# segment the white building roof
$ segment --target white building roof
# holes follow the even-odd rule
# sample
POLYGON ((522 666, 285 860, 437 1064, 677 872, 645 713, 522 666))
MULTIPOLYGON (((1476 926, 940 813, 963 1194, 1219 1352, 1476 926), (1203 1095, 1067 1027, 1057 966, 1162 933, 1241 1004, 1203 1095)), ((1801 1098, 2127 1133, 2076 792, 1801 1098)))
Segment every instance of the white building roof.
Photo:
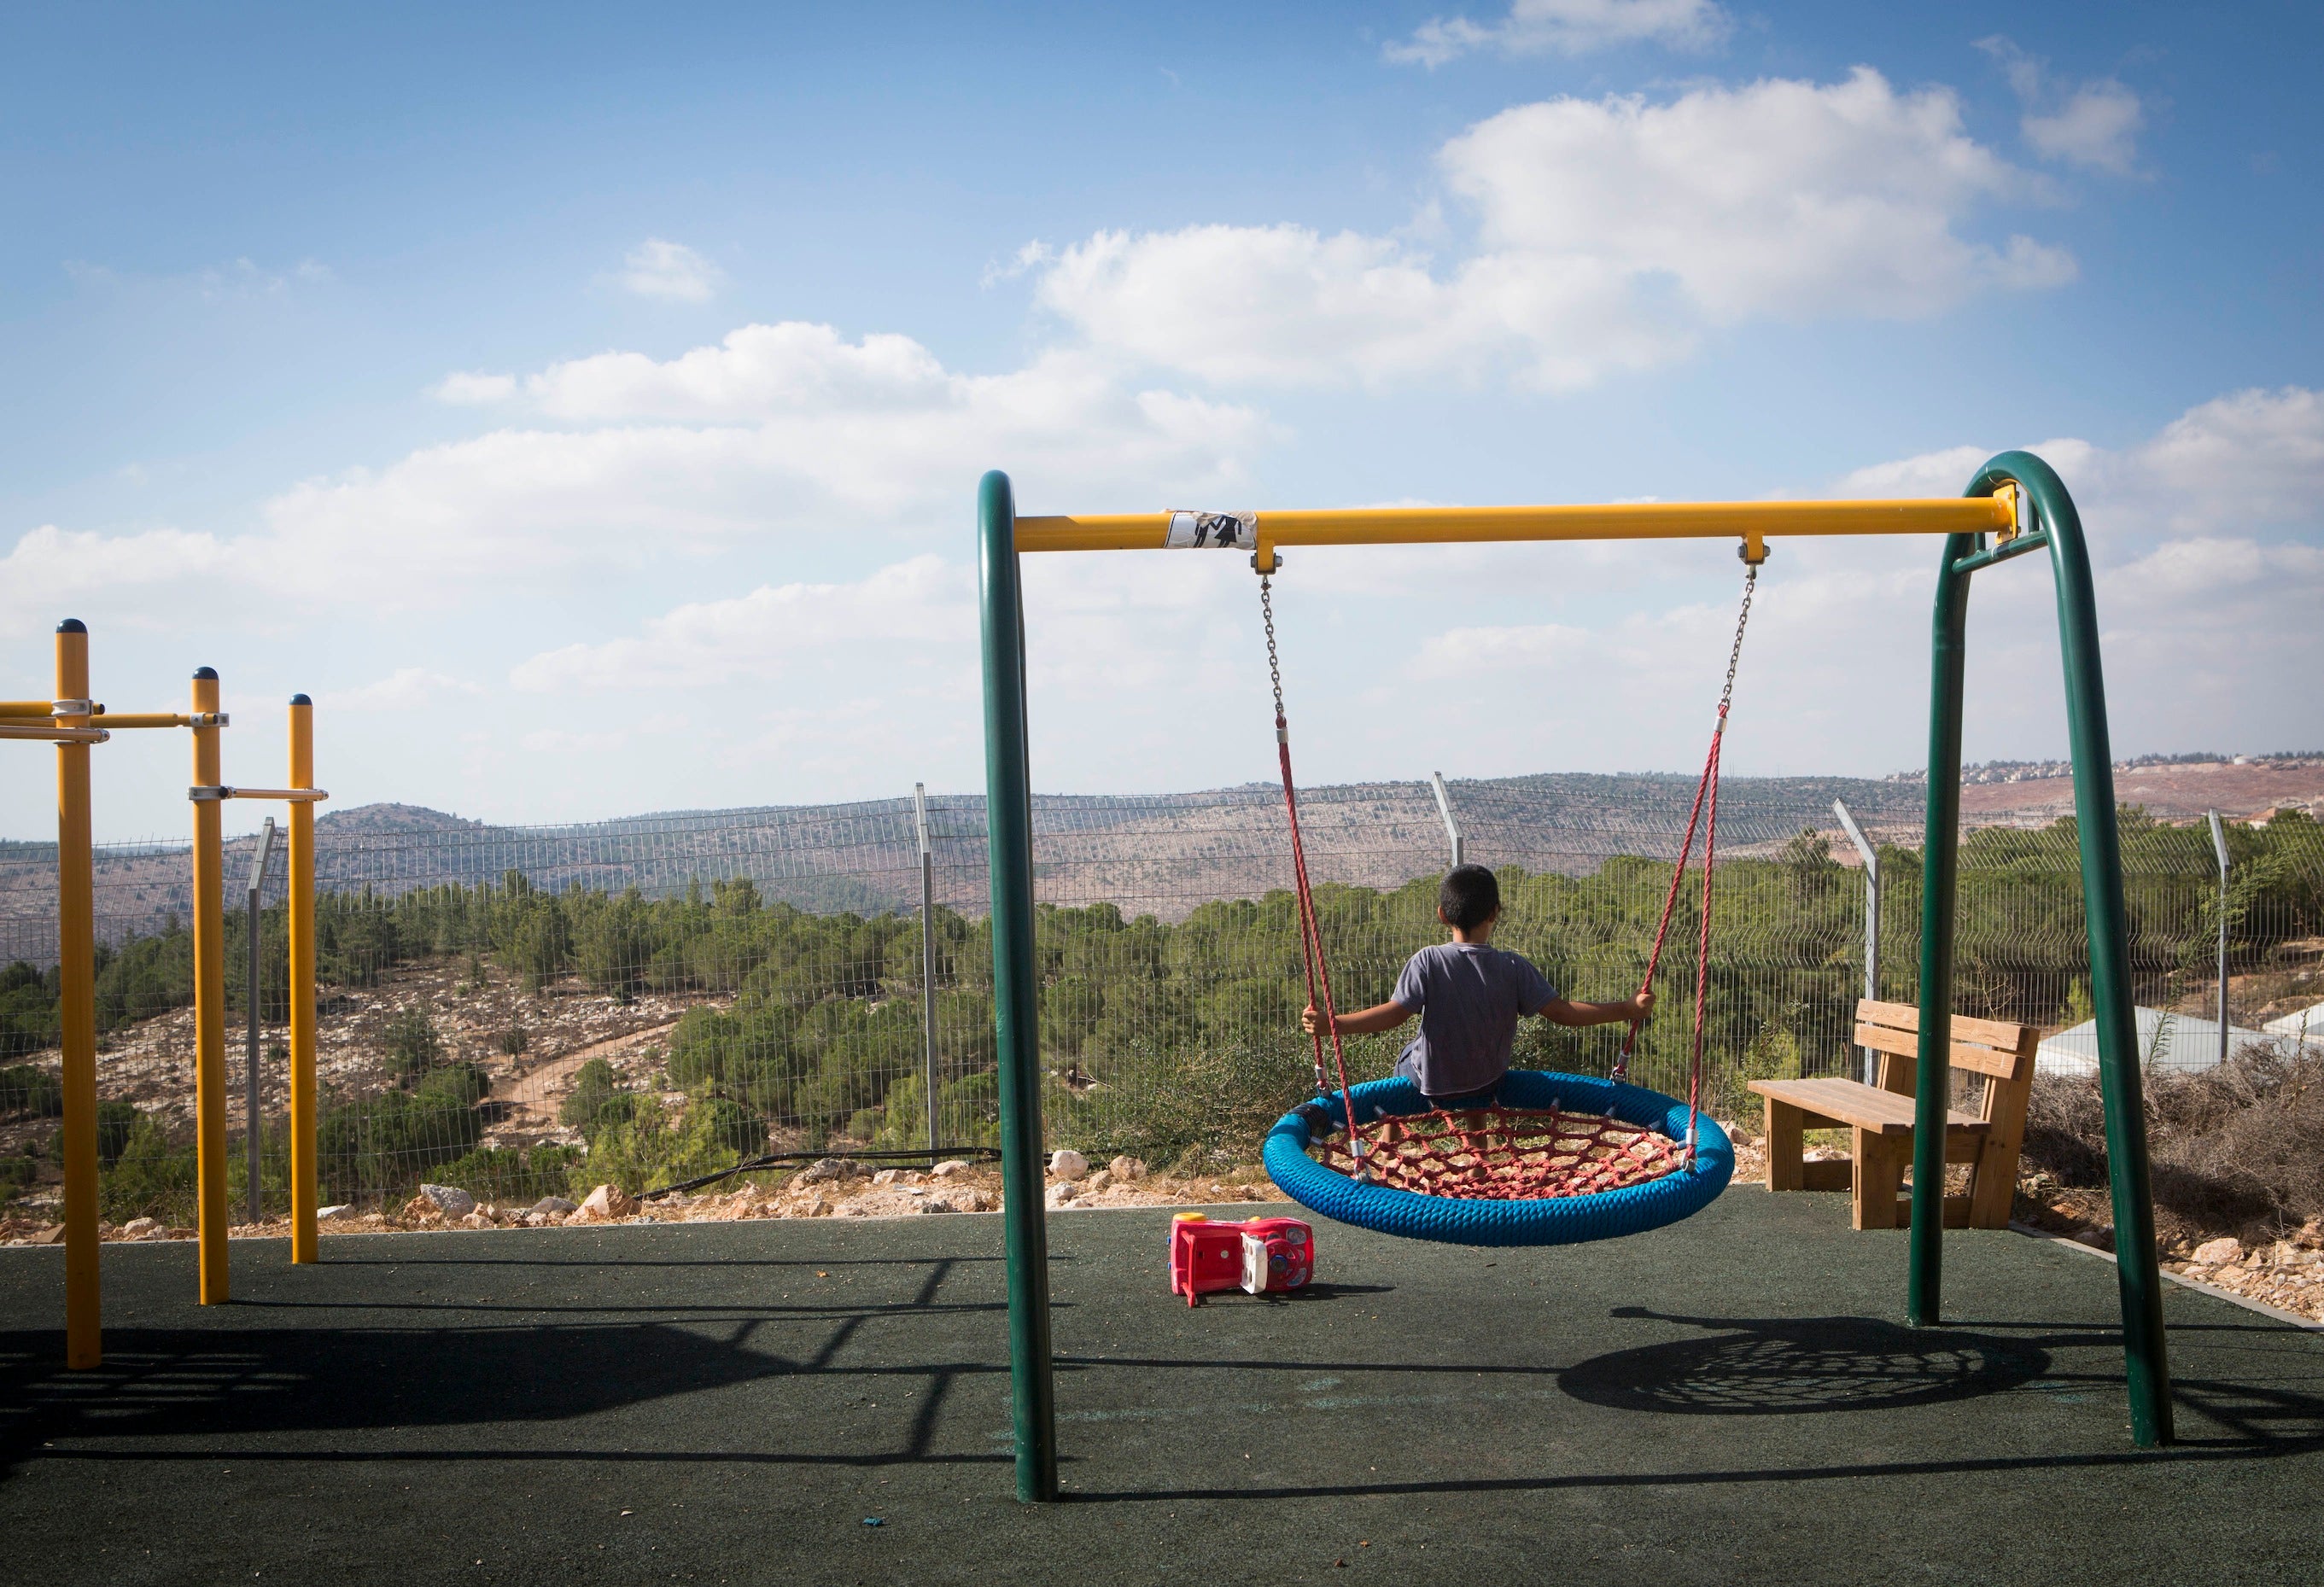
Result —
POLYGON ((2268 1020, 2262 1028, 2264 1032, 2272 1037, 2309 1045, 2324 1046, 2324 1001, 2268 1020))
MULTIPOLYGON (((2216 1066, 2219 1060, 2219 1026, 2217 1021, 2182 1014, 2165 1016, 2163 1010, 2142 1006, 2135 1010, 2139 1056, 2143 1066, 2190 1071, 2216 1066)), ((2037 1049, 2036 1073, 2089 1076, 2097 1071, 2098 1044, 2095 1020, 2062 1030, 2043 1041, 2037 1049)), ((2267 1039, 2264 1032, 2230 1025, 2227 1029, 2229 1051, 2245 1042, 2267 1039)))

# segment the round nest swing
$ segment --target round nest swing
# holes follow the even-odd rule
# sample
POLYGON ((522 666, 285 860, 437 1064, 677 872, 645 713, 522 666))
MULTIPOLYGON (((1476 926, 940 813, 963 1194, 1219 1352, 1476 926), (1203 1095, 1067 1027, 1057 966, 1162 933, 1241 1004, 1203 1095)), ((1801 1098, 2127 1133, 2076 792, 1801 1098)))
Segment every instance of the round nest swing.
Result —
POLYGON ((1262 573, 1259 594, 1275 703, 1275 722, 1310 1004, 1323 1015, 1313 1038, 1317 1097, 1287 1113, 1268 1132, 1262 1159, 1277 1186, 1312 1212, 1388 1234, 1481 1246, 1573 1243, 1642 1232, 1686 1218, 1722 1194, 1733 1173, 1733 1147, 1720 1124, 1699 1111, 1708 993, 1721 749, 1758 569, 1748 555, 1740 609, 1709 749, 1643 979, 1642 991, 1652 990, 1699 827, 1704 835, 1688 1101, 1628 1084, 1627 1066, 1641 1026, 1631 1023, 1609 1078, 1511 1069, 1499 1082, 1489 1105, 1449 1111, 1434 1107, 1413 1082, 1397 1076, 1351 1086, 1336 1025, 1329 972, 1300 830, 1268 578, 1262 573), (1335 1093, 1323 1066, 1326 1032, 1339 1083, 1335 1093))
POLYGON ((1688 1162, 1689 1105, 1653 1091, 1618 1081, 1536 1071, 1511 1071, 1503 1077, 1489 1108, 1455 1112, 1433 1110, 1416 1086, 1400 1077, 1370 1082, 1304 1105, 1278 1120, 1264 1141, 1263 1162, 1275 1183, 1301 1204, 1337 1221, 1389 1234, 1475 1245, 1569 1244, 1640 1232, 1686 1218, 1720 1195, 1733 1174, 1732 1146, 1718 1121, 1697 1114, 1692 1163, 1688 1162), (1354 1104, 1362 1164, 1351 1154, 1343 1120, 1347 1102, 1354 1104))

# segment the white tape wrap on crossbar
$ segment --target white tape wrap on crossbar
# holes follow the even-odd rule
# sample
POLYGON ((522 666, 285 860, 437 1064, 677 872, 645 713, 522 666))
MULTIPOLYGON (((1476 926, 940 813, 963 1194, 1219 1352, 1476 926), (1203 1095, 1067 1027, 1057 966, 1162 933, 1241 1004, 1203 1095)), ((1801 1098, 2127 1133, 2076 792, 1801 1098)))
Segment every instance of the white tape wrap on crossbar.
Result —
POLYGON ((1221 513, 1173 509, 1166 545, 1169 549, 1225 549, 1255 551, 1257 548, 1257 512, 1221 513))

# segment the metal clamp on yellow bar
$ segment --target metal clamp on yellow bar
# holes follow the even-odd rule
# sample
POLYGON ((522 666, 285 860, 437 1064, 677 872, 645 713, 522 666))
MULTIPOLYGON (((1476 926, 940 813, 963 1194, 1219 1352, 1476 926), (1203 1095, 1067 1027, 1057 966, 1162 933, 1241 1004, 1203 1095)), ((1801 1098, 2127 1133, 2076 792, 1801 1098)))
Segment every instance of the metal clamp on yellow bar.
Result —
POLYGON ((196 803, 228 800, 275 800, 299 804, 323 802, 328 798, 328 791, 316 789, 262 789, 217 785, 193 785, 189 789, 189 799, 196 803))
POLYGON ((0 722, 0 739, 60 743, 96 743, 108 742, 111 734, 103 729, 62 727, 36 723, 0 722))
POLYGON ((229 715, 225 713, 138 713, 140 714, 100 715, 100 719, 109 727, 124 729, 143 729, 224 727, 229 725, 229 715))

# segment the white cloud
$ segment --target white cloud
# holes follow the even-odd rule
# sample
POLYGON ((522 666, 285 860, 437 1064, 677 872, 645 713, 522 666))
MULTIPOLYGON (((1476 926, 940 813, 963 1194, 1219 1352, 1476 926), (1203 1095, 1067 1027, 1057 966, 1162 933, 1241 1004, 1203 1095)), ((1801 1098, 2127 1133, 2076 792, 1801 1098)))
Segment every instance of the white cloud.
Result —
POLYGON ((615 278, 622 288, 636 295, 663 300, 698 303, 709 301, 724 279, 723 272, 710 261, 687 245, 659 238, 650 238, 625 255, 622 271, 615 278))
POLYGON ((1998 62, 2022 106, 2021 132, 2029 145, 2044 158, 2124 175, 2134 173, 2136 141, 2145 121, 2144 106, 2137 93, 2113 78, 2085 81, 2061 97, 2051 80, 2046 61, 2028 54, 2005 36, 1996 35, 1978 41, 1977 46, 1998 62))
POLYGON ((1878 72, 1861 67, 1836 84, 1781 80, 1692 89, 1659 104, 1637 96, 1548 101, 1502 111, 1447 143, 1438 156, 1446 183, 1476 214, 1476 251, 1447 266, 1404 239, 1294 226, 1195 226, 1161 234, 1102 233, 1058 253, 1041 272, 1038 298, 1098 346, 1217 382, 1373 384, 1430 374, 1471 377, 1505 364, 1533 383, 1563 389, 1680 356, 1703 330, 1758 318, 1902 318, 1936 313, 1981 291, 2050 288, 2073 277, 2070 255, 2021 235, 1990 245, 1962 229, 1988 203, 2039 197, 2037 182, 1966 134, 1957 97, 1941 87, 1900 94, 1878 72))
POLYGON ((456 372, 443 378, 429 392, 436 400, 451 405, 483 406, 504 401, 515 394, 518 383, 512 375, 477 372, 456 372))
POLYGON ((0 609, 20 622, 54 615, 64 605, 93 601, 107 611, 137 619, 150 618, 171 600, 249 570, 238 546, 207 534, 162 528, 123 535, 69 531, 49 523, 26 531, 0 562, 0 609))
POLYGON ((2126 176, 2133 171, 2137 135, 2144 125, 2144 108, 2138 96, 2118 81, 2108 79, 2078 88, 2057 110, 2045 114, 2026 114, 2021 126, 2029 143, 2043 156, 2126 176))
POLYGON ((321 707, 331 711, 388 712, 419 709, 447 698, 474 697, 484 692, 478 685, 445 673, 414 666, 401 668, 374 682, 352 688, 323 692, 318 698, 321 707))
POLYGON ((1711 0, 1513 0, 1509 13, 1499 22, 1479 24, 1464 15, 1432 18, 1417 28, 1409 41, 1386 45, 1382 54, 1391 61, 1436 68, 1471 51, 1491 51, 1509 57, 1553 53, 1573 56, 1628 43, 1655 42, 1686 50, 1704 50, 1723 42, 1733 27, 1726 11, 1711 0))
POLYGON ((540 586, 586 567, 622 567, 777 536, 881 529, 916 533, 956 515, 969 483, 999 460, 1085 510, 1152 504, 1176 492, 1218 500, 1244 489, 1250 460, 1277 432, 1252 410, 1126 383, 1115 365, 1084 353, 1055 352, 1001 375, 972 375, 947 369, 909 337, 873 335, 851 343, 826 326, 751 326, 669 361, 617 352, 555 364, 512 384, 516 395, 560 428, 511 427, 413 452, 387 466, 300 483, 263 504, 263 530, 217 553, 255 584, 313 608, 354 603, 387 608, 444 603, 447 590, 484 590, 514 577, 540 586))
POLYGON ((582 694, 632 690, 688 691, 740 683, 793 684, 801 670, 819 676, 835 667, 852 670, 866 650, 930 645, 963 652, 974 638, 973 584, 967 573, 930 554, 881 569, 859 582, 764 586, 741 597, 684 605, 647 623, 641 634, 597 643, 578 643, 538 655, 514 669, 510 682, 522 692, 582 694))

